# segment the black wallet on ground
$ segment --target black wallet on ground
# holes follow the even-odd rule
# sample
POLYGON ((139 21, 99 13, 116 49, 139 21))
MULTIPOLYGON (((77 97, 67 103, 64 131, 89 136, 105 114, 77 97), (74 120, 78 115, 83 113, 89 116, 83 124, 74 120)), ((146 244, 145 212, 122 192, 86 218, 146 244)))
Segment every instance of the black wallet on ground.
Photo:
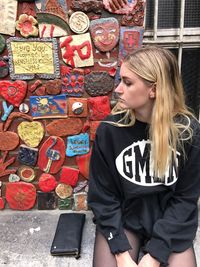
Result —
POLYGON ((58 256, 59 255, 65 255, 74 256, 77 260, 80 256, 83 227, 85 222, 85 214, 81 213, 66 213, 60 215, 55 233, 55 234, 51 247, 50 251, 52 255, 58 256))

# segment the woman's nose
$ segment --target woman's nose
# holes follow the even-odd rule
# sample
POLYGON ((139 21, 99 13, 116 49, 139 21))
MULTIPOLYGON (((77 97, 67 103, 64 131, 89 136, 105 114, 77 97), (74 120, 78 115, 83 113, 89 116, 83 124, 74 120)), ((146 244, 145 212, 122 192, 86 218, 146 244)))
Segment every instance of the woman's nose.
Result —
POLYGON ((114 91, 117 93, 121 94, 122 92, 123 94, 123 87, 121 81, 117 87, 116 87, 114 91))

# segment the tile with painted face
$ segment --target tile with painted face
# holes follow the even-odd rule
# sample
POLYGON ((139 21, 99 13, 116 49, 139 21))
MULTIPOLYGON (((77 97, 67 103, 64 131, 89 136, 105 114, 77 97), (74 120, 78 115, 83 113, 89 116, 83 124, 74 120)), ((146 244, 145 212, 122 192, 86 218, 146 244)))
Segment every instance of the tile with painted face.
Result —
POLYGON ((119 39, 119 24, 117 20, 118 19, 112 18, 100 18, 102 19, 98 19, 91 21, 90 26, 90 31, 95 47, 99 50, 103 52, 111 51, 117 44, 119 39))
POLYGON ((136 115, 139 114, 146 117, 150 115, 151 114, 154 102, 155 96, 154 86, 150 83, 148 84, 132 71, 129 69, 127 63, 123 63, 120 71, 121 81, 117 88, 115 90, 119 97, 119 103, 122 108, 129 108, 134 110, 136 115))

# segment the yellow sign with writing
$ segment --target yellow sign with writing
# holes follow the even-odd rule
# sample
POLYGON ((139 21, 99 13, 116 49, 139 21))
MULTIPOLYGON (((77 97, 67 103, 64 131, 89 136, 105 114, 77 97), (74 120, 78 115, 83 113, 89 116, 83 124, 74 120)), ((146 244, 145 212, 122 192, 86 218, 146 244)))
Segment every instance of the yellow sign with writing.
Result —
POLYGON ((13 65, 15 74, 44 74, 42 73, 49 74, 54 74, 55 69, 54 65, 53 44, 50 42, 38 42, 30 41, 32 42, 25 41, 27 42, 11 42, 11 46, 13 58, 13 65))

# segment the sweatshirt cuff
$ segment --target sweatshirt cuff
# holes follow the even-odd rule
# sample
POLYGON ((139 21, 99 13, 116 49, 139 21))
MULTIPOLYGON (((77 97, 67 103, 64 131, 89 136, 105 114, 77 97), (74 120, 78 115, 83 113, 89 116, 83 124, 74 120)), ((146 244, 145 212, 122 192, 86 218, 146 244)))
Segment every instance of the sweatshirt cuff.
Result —
POLYGON ((133 248, 131 247, 125 234, 124 233, 122 234, 123 233, 114 236, 113 237, 111 232, 109 237, 107 237, 108 244, 110 248, 111 252, 111 253, 116 254, 122 253, 131 249, 133 248))
POLYGON ((170 253, 171 255, 171 251, 170 249, 163 240, 158 239, 154 238, 151 238, 147 243, 144 250, 157 260, 163 265, 161 266, 167 266, 168 264, 168 260, 170 253))

